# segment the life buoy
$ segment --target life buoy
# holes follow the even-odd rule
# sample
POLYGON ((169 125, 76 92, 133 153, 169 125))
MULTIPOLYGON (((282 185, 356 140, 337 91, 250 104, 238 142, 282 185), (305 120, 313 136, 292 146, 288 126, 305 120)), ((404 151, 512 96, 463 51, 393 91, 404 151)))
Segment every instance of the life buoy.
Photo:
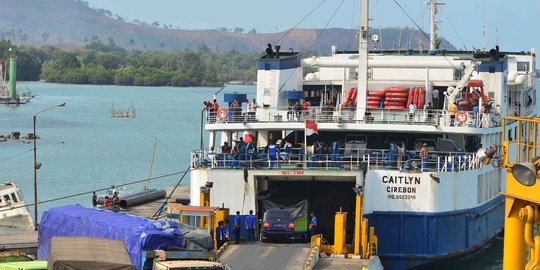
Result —
POLYGON ((463 111, 460 111, 456 113, 455 118, 456 122, 458 123, 462 123, 466 122, 468 117, 467 113, 463 111))
POLYGON ((228 109, 223 107, 221 107, 217 112, 217 117, 219 120, 223 120, 228 119, 229 113, 228 109))

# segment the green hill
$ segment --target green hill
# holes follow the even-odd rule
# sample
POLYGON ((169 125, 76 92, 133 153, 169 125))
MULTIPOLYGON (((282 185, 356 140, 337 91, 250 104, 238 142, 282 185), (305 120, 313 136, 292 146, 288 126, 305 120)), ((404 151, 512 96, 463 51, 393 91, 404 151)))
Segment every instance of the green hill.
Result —
MULTIPOLYGON (((166 50, 177 49, 195 49, 203 47, 225 51, 235 50, 241 52, 250 52, 263 51, 267 43, 277 40, 285 33, 245 33, 237 29, 230 32, 225 29, 207 30, 192 30, 172 29, 172 26, 145 23, 137 20, 130 22, 106 10, 90 8, 85 1, 78 0, 2 0, 2 16, 0 16, 0 38, 8 39, 17 44, 23 44, 35 46, 52 45, 64 48, 80 48, 92 41, 99 40, 106 42, 114 41, 117 45, 130 49, 162 49, 166 50)), ((356 30, 344 29, 294 29, 280 43, 284 49, 292 48, 296 51, 305 51, 310 48, 319 35, 319 41, 313 46, 313 50, 325 53, 329 53, 331 45, 335 45, 340 49, 355 50, 357 45, 355 40, 356 30)), ((399 43, 402 49, 422 47, 424 49, 429 47, 427 40, 420 31, 413 29, 388 28, 381 30, 382 41, 378 46, 384 45, 384 49, 396 49, 399 43), (401 42, 397 41, 401 35, 401 42)), ((443 39, 441 43, 441 48, 452 50, 453 46, 443 39)), ((375 29, 371 32, 379 34, 379 30, 375 29)))

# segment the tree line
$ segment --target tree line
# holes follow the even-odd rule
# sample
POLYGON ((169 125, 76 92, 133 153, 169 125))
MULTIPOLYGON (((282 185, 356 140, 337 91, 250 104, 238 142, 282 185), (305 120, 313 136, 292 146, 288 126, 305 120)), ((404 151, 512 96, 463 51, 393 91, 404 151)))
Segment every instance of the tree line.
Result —
POLYGON ((4 70, 6 70, 10 55, 16 54, 18 65, 17 76, 18 80, 35 81, 41 79, 50 82, 80 84, 110 84, 136 86, 220 86, 229 81, 236 80, 253 83, 256 79, 256 66, 260 53, 242 54, 236 51, 223 52, 212 50, 205 46, 201 46, 198 50, 148 51, 130 51, 116 45, 112 39, 105 43, 99 40, 93 40, 82 49, 73 51, 65 51, 53 46, 44 46, 40 48, 12 45, 10 41, 0 40, 0 57, 5 61, 4 70), (11 54, 8 48, 12 48, 11 54))

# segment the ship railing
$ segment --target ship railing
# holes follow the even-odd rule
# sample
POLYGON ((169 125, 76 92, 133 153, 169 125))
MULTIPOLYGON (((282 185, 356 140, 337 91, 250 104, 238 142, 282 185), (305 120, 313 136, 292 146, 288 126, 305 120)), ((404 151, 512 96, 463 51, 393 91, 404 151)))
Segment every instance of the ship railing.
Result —
POLYGON ((465 152, 453 152, 431 151, 423 158, 418 151, 406 151, 400 155, 394 151, 377 149, 370 150, 366 149, 350 151, 346 155, 341 148, 340 153, 334 154, 329 153, 313 154, 304 154, 303 150, 295 147, 291 153, 282 152, 275 156, 271 156, 266 153, 251 153, 234 155, 229 153, 216 153, 209 151, 193 150, 191 164, 192 168, 237 169, 246 167, 252 169, 313 170, 376 170, 381 169, 408 172, 455 172, 473 170, 483 167, 475 153, 465 152))
POLYGON ((305 109, 297 110, 286 107, 268 108, 257 108, 256 111, 249 111, 245 109, 229 109, 226 117, 221 116, 222 119, 212 111, 206 111, 206 124, 243 123, 302 123, 307 120, 322 123, 335 123, 339 124, 346 123, 385 124, 427 125, 431 126, 458 127, 487 127, 500 126, 501 122, 500 119, 495 112, 483 113, 472 111, 457 111, 466 114, 466 120, 461 123, 452 119, 451 114, 447 110, 423 109, 416 110, 414 113, 410 113, 409 109, 365 109, 365 114, 359 118, 356 115, 356 109, 350 108, 338 108, 330 107, 310 106, 305 109))

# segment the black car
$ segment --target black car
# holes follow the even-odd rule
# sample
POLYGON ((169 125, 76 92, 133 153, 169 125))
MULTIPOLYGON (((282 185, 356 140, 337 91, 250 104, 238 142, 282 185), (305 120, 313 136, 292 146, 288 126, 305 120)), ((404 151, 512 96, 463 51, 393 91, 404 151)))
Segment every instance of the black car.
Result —
POLYGON ((289 210, 281 209, 269 209, 264 213, 261 235, 261 241, 276 240, 294 240, 294 222, 292 214, 289 210))

